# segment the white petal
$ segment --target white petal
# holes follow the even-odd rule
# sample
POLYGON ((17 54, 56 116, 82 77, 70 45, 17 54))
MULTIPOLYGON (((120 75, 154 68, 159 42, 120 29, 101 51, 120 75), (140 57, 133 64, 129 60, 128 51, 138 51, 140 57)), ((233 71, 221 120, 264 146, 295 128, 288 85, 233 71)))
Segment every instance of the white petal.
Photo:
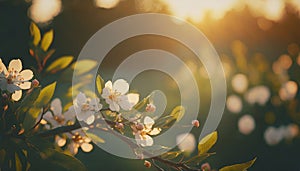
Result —
POLYGON ((89 125, 91 125, 95 120, 95 116, 93 115, 90 116, 84 119, 84 122, 89 125))
POLYGON ((153 141, 152 137, 148 135, 145 135, 143 136, 144 140, 143 142, 145 143, 141 144, 143 146, 152 146, 154 142, 153 141))
POLYGON ((153 128, 155 129, 151 129, 153 130, 148 133, 150 135, 158 135, 161 131, 161 129, 159 128, 153 128))
POLYGON ((51 103, 51 110, 52 110, 54 115, 58 116, 62 114, 62 104, 60 99, 59 98, 55 98, 51 103))
POLYGON ((68 148, 71 153, 71 154, 76 155, 78 152, 78 144, 74 142, 73 142, 69 144, 68 147, 68 148))
POLYGON ((132 107, 129 101, 127 96, 126 95, 122 95, 118 97, 118 103, 121 107, 122 109, 126 110, 130 110, 132 107))
POLYGON ((16 92, 12 94, 12 99, 15 101, 19 101, 21 99, 22 95, 22 90, 17 90, 19 91, 14 91, 16 92))
POLYGON ((11 60, 9 64, 9 68, 8 66, 9 70, 11 70, 13 69, 19 72, 22 70, 22 63, 20 59, 15 59, 17 60, 11 60))
POLYGON ((75 112, 73 107, 72 109, 67 111, 67 112, 64 113, 64 117, 66 121, 76 122, 75 121, 75 112))
POLYGON ((2 73, 7 74, 8 72, 5 65, 3 63, 1 59, 0 60, 0 71, 1 73, 4 72, 2 73))
POLYGON ((21 83, 19 86, 21 89, 26 90, 30 88, 31 86, 31 82, 26 81, 26 82, 21 83))
POLYGON ((127 83, 128 82, 122 79, 119 79, 115 81, 113 85, 113 90, 118 92, 122 94, 123 95, 127 93, 129 89, 129 84, 127 83))
POLYGON ((112 82, 111 81, 107 81, 105 84, 105 88, 107 88, 111 90, 112 90, 113 86, 112 88, 112 82))
POLYGON ((76 101, 77 104, 80 105, 84 103, 86 103, 87 99, 85 94, 81 92, 77 95, 75 102, 76 101))
POLYGON ((85 112, 81 111, 83 112, 76 113, 76 118, 77 116, 78 121, 82 121, 85 120, 92 115, 93 115, 93 112, 91 111, 83 111, 85 112))
POLYGON ((32 79, 33 75, 33 72, 31 70, 27 69, 25 70, 24 70, 21 72, 20 73, 24 80, 27 81, 31 79, 32 79))
POLYGON ((144 118, 144 124, 146 128, 151 129, 155 122, 153 119, 147 116, 144 118))
POLYGON ((90 152, 93 148, 93 145, 88 143, 83 143, 81 146, 82 151, 86 152, 90 152))
POLYGON ((116 111, 119 112, 120 108, 118 104, 116 102, 112 101, 111 102, 110 104, 109 102, 109 107, 112 111, 116 111))
POLYGON ((109 98, 110 94, 111 96, 111 92, 109 88, 104 88, 102 92, 102 96, 101 94, 102 98, 106 99, 109 98))
POLYGON ((127 94, 128 100, 130 103, 132 107, 138 103, 139 101, 139 94, 133 93, 129 93, 131 94, 127 94))
POLYGON ((56 144, 60 147, 63 147, 66 143, 66 139, 61 137, 57 135, 55 136, 55 140, 56 144))

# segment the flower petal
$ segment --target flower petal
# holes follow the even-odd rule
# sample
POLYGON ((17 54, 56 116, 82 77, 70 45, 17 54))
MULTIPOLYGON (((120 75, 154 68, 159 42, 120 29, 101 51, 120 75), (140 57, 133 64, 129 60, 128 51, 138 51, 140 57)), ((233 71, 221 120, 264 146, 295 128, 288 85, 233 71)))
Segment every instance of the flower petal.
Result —
POLYGON ((16 92, 12 94, 12 99, 15 101, 19 101, 21 99, 22 95, 22 90, 17 90, 19 91, 14 91, 16 92))
POLYGON ((144 118, 144 124, 147 129, 151 129, 155 122, 153 119, 147 116, 144 118))
POLYGON ((129 90, 129 84, 123 79, 119 79, 115 81, 113 85, 113 91, 116 91, 122 94, 122 95, 126 94, 129 90))
POLYGON ((105 87, 102 92, 102 96, 101 94, 102 98, 106 99, 109 98, 110 94, 111 94, 111 90, 109 88, 105 87))
POLYGON ((1 59, 0 60, 0 73, 3 73, 4 75, 8 73, 8 72, 5 65, 3 63, 1 59))
POLYGON ((161 131, 161 129, 159 128, 155 128, 153 129, 147 134, 152 135, 158 135, 161 131))
POLYGON ((57 135, 55 137, 55 141, 56 143, 59 147, 63 147, 66 143, 66 138, 63 138, 57 135))
POLYGON ((84 122, 89 125, 91 125, 95 120, 95 116, 93 115, 90 116, 84 119, 84 122))
POLYGON ((62 115, 62 104, 60 99, 59 98, 55 98, 51 103, 51 110, 52 110, 54 115, 58 116, 62 115))
POLYGON ((19 72, 22 70, 22 63, 20 59, 14 59, 16 60, 12 60, 10 61, 8 69, 11 70, 13 69, 19 72))
POLYGON ((122 95, 118 97, 118 103, 121 107, 121 108, 125 110, 129 110, 133 107, 132 106, 129 101, 127 96, 126 95, 122 95))
POLYGON ((20 73, 24 80, 26 81, 32 79, 33 75, 33 72, 31 70, 27 69, 20 72, 20 73))
POLYGON ((82 105, 80 104, 86 103, 87 99, 85 94, 81 92, 77 95, 77 96, 75 100, 75 103, 80 106, 82 105))
POLYGON ((105 84, 105 88, 107 88, 111 90, 113 89, 112 82, 111 81, 107 81, 105 84))
POLYGON ((81 146, 82 151, 86 152, 90 152, 93 148, 93 145, 88 143, 83 143, 81 146))
POLYGON ((19 86, 21 89, 26 90, 30 88, 31 86, 31 82, 26 81, 26 82, 21 83, 19 86))
POLYGON ((130 103, 132 107, 138 103, 139 101, 139 94, 133 93, 129 93, 131 94, 127 94, 128 100, 130 103))
POLYGON ((120 108, 119 106, 116 102, 112 101, 110 101, 112 102, 107 104, 109 104, 109 108, 113 111, 115 111, 119 112, 120 108))

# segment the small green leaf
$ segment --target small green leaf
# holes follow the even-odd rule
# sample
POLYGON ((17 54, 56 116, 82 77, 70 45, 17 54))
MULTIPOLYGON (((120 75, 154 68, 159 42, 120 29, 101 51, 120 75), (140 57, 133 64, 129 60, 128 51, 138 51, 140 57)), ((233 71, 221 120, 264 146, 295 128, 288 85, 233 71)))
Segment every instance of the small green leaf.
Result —
POLYGON ((41 39, 41 36, 40 31, 36 24, 32 22, 30 26, 30 30, 31 34, 33 37, 33 43, 36 47, 38 45, 41 39))
POLYGON ((17 153, 15 153, 15 162, 16 166, 14 167, 16 167, 16 171, 22 171, 22 164, 20 159, 17 153))
POLYGON ((148 96, 136 104, 133 108, 136 110, 139 110, 140 109, 148 103, 149 101, 150 96, 148 96))
POLYGON ((207 152, 216 142, 218 137, 218 135, 216 131, 213 132, 203 138, 198 144, 198 154, 203 154, 207 152))
POLYGON ((78 76, 88 72, 92 70, 97 64, 97 62, 93 60, 82 60, 78 61, 72 65, 72 69, 73 68, 76 75, 78 76))
POLYGON ((94 142, 99 143, 105 143, 105 140, 104 140, 97 135, 96 135, 92 133, 86 132, 86 135, 94 141, 94 142))
POLYGON ((55 82, 51 84, 42 89, 37 99, 34 104, 35 107, 40 108, 44 107, 45 105, 49 103, 52 98, 52 97, 54 94, 54 93, 56 86, 56 82, 55 82))
POLYGON ((96 81, 96 85, 98 93, 101 94, 102 92, 103 87, 104 85, 104 81, 101 77, 100 75, 97 75, 96 81))
POLYGON ((56 60, 52 63, 49 66, 46 70, 47 72, 56 73, 56 72, 61 70, 67 67, 73 60, 73 56, 64 56, 56 60))
POLYGON ((165 159, 170 160, 177 158, 181 153, 182 155, 182 151, 174 151, 170 152, 167 152, 161 155, 161 157, 165 159))
POLYGON ((216 154, 214 153, 202 153, 204 154, 199 154, 195 156, 184 162, 186 164, 197 165, 212 155, 216 154))
POLYGON ((53 38, 53 30, 48 31, 47 33, 45 33, 41 42, 41 48, 45 51, 47 51, 51 44, 52 44, 53 38))
POLYGON ((170 116, 174 116, 172 117, 176 118, 176 120, 177 122, 181 120, 185 113, 185 108, 182 106, 178 106, 174 108, 171 113, 170 116))
POLYGON ((220 169, 219 171, 244 171, 251 167, 254 163, 256 160, 256 158, 254 158, 254 159, 245 163, 232 165, 233 166, 226 166, 220 169))
POLYGON ((29 130, 35 124, 36 120, 40 113, 42 108, 46 106, 50 101, 51 100, 55 90, 56 84, 56 82, 55 82, 51 84, 42 89, 39 94, 36 100, 35 101, 30 107, 26 115, 25 116, 23 123, 23 127, 25 131, 29 130))

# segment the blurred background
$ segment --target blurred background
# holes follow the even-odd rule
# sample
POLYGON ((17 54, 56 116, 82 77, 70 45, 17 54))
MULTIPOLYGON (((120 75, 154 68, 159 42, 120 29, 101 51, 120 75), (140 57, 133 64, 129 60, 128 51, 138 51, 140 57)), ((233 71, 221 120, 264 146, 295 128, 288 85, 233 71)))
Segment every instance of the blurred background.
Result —
MULTIPOLYGON (((201 30, 212 44, 222 60, 227 82, 228 96, 223 117, 218 129, 219 139, 213 150, 218 153, 207 161, 215 168, 247 161, 257 156, 257 161, 250 170, 300 170, 300 142, 299 135, 300 113, 300 97, 298 89, 300 81, 300 0, 213 0, 207 1, 191 0, 60 0, 0 0, 0 56, 6 65, 13 58, 22 58, 25 67, 36 65, 35 61, 29 54, 29 48, 28 44, 31 40, 29 29, 30 21, 37 22, 43 33, 54 28, 55 36, 52 46, 56 51, 52 60, 63 55, 72 55, 76 58, 83 46, 93 34, 104 26, 120 18, 138 13, 155 12, 173 15, 189 22, 201 30)), ((110 79, 115 68, 128 56, 141 50, 153 48, 166 50, 175 54, 184 60, 196 77, 200 88, 201 100, 199 115, 200 122, 203 126, 210 104, 210 86, 206 71, 191 51, 176 41, 164 37, 147 35, 131 38, 117 45, 106 57, 99 70, 105 80, 110 79)), ((142 161, 135 161, 123 159, 111 155, 96 147, 91 153, 80 153, 76 156, 91 170, 139 170, 144 169, 142 161)), ((178 104, 176 97, 177 91, 169 90, 168 86, 175 84, 172 79, 160 73, 147 72, 138 76, 133 82, 131 86, 145 96, 154 89, 164 89, 169 92, 170 108, 175 107, 171 104, 178 104), (149 86, 148 81, 154 83, 149 86)), ((201 129, 192 130, 196 137, 200 135, 201 129)))

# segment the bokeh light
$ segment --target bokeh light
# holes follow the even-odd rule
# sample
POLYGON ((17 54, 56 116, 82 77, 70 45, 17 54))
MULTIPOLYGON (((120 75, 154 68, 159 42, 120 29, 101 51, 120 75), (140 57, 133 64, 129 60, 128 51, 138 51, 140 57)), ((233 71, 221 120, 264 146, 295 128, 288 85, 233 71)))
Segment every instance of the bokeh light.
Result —
POLYGON ((254 118, 250 115, 245 115, 241 117, 238 122, 238 128, 241 133, 247 135, 251 133, 255 128, 255 122, 254 118))
POLYGON ((110 9, 115 7, 119 4, 120 0, 94 0, 94 2, 96 6, 101 8, 110 9))
POLYGON ((227 98, 226 105, 228 110, 233 113, 239 113, 242 109, 243 106, 241 98, 236 95, 231 95, 227 98))
POLYGON ((31 7, 29 9, 28 14, 29 16, 34 22, 39 23, 46 23, 50 21, 61 12, 62 8, 62 5, 61 0, 33 0, 32 3, 31 7))
POLYGON ((235 74, 237 75, 233 76, 232 81, 231 83, 234 90, 239 93, 242 93, 246 91, 248 87, 248 81, 247 77, 243 74, 235 74))
POLYGON ((294 98, 295 97, 298 90, 298 86, 296 82, 292 81, 287 81, 289 82, 284 83, 280 89, 279 91, 279 95, 281 99, 285 101, 286 100, 290 100, 294 98))

